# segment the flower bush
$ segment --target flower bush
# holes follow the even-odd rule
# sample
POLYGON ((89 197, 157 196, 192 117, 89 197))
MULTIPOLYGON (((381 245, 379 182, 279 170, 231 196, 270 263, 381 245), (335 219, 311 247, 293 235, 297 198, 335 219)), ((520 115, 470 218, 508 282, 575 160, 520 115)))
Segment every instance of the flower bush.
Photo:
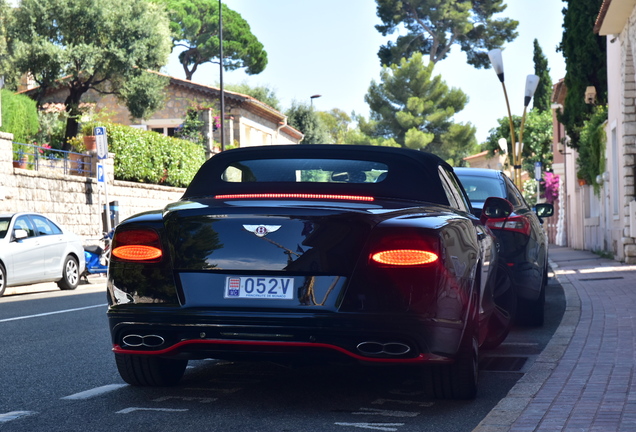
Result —
POLYGON ((552 172, 545 172, 543 181, 544 187, 544 194, 545 198, 548 203, 553 203, 558 199, 559 191, 559 183, 560 177, 552 172))

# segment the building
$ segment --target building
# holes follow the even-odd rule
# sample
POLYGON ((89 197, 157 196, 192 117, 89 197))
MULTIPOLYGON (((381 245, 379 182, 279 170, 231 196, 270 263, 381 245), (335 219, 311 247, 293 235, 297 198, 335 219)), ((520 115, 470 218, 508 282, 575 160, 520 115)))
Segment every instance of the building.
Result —
MULTIPOLYGON (((170 79, 165 91, 165 106, 147 119, 131 119, 129 111, 114 95, 104 95, 90 89, 82 99, 82 103, 93 103, 97 111, 107 112, 110 120, 116 123, 129 125, 173 136, 176 129, 183 123, 188 109, 192 107, 200 108, 211 116, 213 112, 218 112, 218 108, 211 110, 203 107, 219 107, 220 89, 186 80, 173 77, 156 72, 152 72, 170 79)), ((304 136, 301 132, 288 125, 286 116, 282 113, 250 96, 225 90, 226 122, 224 126, 226 135, 225 142, 227 146, 247 147, 260 145, 297 144, 301 142, 304 136)), ((41 103, 63 103, 67 95, 67 89, 63 86, 48 90, 41 103)), ((220 142, 220 132, 214 128, 214 119, 207 118, 208 132, 216 143, 220 142)), ((35 92, 38 88, 26 88, 23 93, 35 92)))

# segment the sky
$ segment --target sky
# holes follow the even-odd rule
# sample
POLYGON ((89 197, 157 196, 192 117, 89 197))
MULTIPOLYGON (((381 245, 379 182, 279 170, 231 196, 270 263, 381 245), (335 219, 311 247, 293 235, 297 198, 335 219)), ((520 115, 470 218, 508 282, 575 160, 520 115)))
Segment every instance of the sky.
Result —
MULTIPOLYGON (((379 47, 389 41, 374 28, 380 21, 376 14, 376 0, 222 0, 226 5, 240 14, 249 24, 254 35, 260 40, 268 54, 268 65, 262 73, 250 76, 240 70, 224 73, 224 84, 246 83, 252 86, 266 86, 274 91, 281 103, 283 111, 290 107, 293 101, 310 103, 310 95, 322 95, 312 101, 316 110, 327 111, 335 108, 369 117, 369 108, 363 99, 372 81, 379 81, 381 67, 377 54, 379 47)), ((562 10, 567 4, 559 0, 507 0, 508 8, 500 15, 519 21, 518 38, 503 47, 503 56, 506 86, 513 114, 522 115, 526 75, 534 73, 533 52, 533 39, 537 39, 548 61, 552 82, 556 82, 565 75, 564 58, 556 50, 562 36, 562 10)), ((465 56, 458 47, 450 55, 435 66, 434 73, 441 75, 449 86, 459 88, 470 97, 465 109, 455 115, 454 120, 461 123, 471 123, 476 126, 478 143, 482 143, 487 138, 489 130, 497 126, 497 119, 507 115, 502 87, 493 69, 477 69, 467 64, 465 56)), ((219 86, 219 65, 206 64, 199 67, 192 80, 202 84, 219 86)), ((163 71, 178 78, 186 78, 175 51, 163 71)))

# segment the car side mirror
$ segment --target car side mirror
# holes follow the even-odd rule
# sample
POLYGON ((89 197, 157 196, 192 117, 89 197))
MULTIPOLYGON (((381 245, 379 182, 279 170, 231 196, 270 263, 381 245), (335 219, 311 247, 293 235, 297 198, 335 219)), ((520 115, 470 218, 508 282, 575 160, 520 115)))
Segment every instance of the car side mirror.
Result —
POLYGON ((16 241, 21 240, 22 240, 28 237, 28 234, 26 230, 22 229, 15 229, 14 232, 14 238, 16 241))
POLYGON ((496 197, 490 197, 486 199, 483 207, 481 217, 482 222, 486 222, 484 221, 491 218, 506 218, 512 214, 514 209, 512 204, 507 200, 502 198, 496 197))
POLYGON ((535 211, 538 217, 549 217, 554 215, 554 208, 553 204, 545 203, 537 203, 535 206, 535 211))

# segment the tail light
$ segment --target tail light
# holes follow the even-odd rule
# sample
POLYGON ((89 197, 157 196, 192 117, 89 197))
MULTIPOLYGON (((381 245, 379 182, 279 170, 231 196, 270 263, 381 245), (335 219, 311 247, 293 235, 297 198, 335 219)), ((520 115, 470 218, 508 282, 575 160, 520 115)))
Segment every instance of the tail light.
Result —
POLYGON ((382 238, 376 239, 376 244, 372 246, 369 258, 372 265, 384 267, 403 267, 422 266, 436 262, 439 258, 435 240, 426 238, 421 236, 416 233, 402 233, 398 235, 392 234, 382 238))
POLYGON ((159 236, 156 231, 148 229, 138 229, 118 232, 117 232, 113 240, 113 244, 112 255, 119 260, 128 261, 136 261, 155 262, 160 260, 163 255, 159 236))
POLYGON ((531 226, 530 222, 528 218, 522 215, 517 215, 513 216, 510 216, 506 218, 490 218, 486 220, 486 225, 492 229, 496 229, 509 231, 516 232, 529 236, 531 232, 531 226))

